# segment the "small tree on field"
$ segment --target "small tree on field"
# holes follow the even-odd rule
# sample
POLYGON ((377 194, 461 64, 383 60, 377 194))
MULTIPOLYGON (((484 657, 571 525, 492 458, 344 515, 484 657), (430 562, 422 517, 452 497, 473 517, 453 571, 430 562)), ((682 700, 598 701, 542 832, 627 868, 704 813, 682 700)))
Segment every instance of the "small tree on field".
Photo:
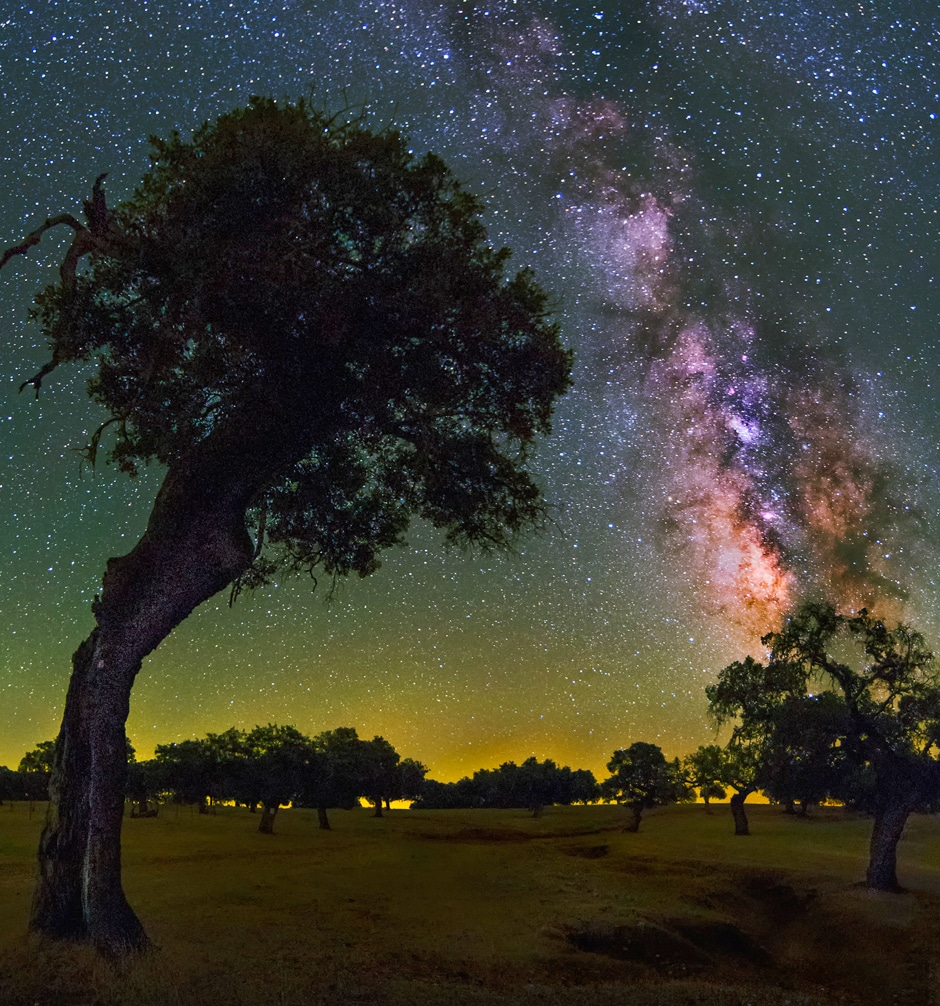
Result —
POLYGON ((749 836, 750 832, 745 803, 749 796, 760 790, 760 783, 763 754, 763 747, 754 741, 749 742, 733 738, 726 748, 726 757, 723 781, 734 791, 729 802, 734 824, 734 835, 739 836, 749 836))
POLYGON ((725 750, 720 745, 702 745, 683 760, 683 771, 690 786, 697 790, 705 805, 706 811, 710 813, 709 804, 711 799, 724 799, 727 793, 724 783, 727 759, 725 750))
POLYGON ((383 550, 402 541, 412 515, 421 516, 455 544, 502 548, 543 519, 543 499, 527 468, 531 446, 548 429, 554 401, 568 386, 571 362, 549 317, 546 296, 527 272, 506 276, 507 253, 487 246, 478 201, 466 194, 438 157, 414 158, 405 139, 296 105, 256 99, 183 138, 155 139, 151 167, 133 197, 116 208, 107 207, 101 175, 84 207, 84 222, 68 212, 50 218, 0 256, 0 268, 37 245, 48 230, 62 225, 73 233, 56 282, 38 296, 35 314, 51 345, 50 361, 26 384, 38 390, 58 366, 74 361, 97 367, 88 389, 107 417, 86 448, 89 462, 104 453, 128 474, 153 461, 166 472, 145 531, 132 552, 110 560, 93 610, 96 627, 76 652, 51 781, 50 815, 41 840, 38 889, 30 925, 46 935, 88 940, 115 954, 148 945, 147 937, 123 894, 120 875, 120 828, 125 766, 124 731, 132 685, 144 658, 201 603, 227 587, 234 592, 266 582, 277 572, 374 573, 383 550))
POLYGON ((411 758, 403 758, 398 765, 398 799, 416 801, 420 800, 425 785, 428 768, 421 762, 411 758))
POLYGON ((374 806, 374 817, 382 817, 383 804, 389 805, 392 799, 397 799, 400 788, 400 780, 399 769, 400 755, 389 742, 379 735, 367 742, 361 741, 359 768, 360 772, 360 795, 365 797, 374 806))
POLYGON ((612 775, 601 783, 601 790, 605 798, 630 806, 633 817, 625 830, 631 832, 639 831, 642 814, 645 809, 677 802, 688 797, 688 789, 678 761, 667 762, 659 746, 643 742, 636 742, 628 748, 615 751, 607 766, 612 775))
POLYGON ((299 799, 303 805, 317 807, 320 830, 332 830, 327 812, 331 807, 350 808, 357 805, 361 789, 361 777, 362 743, 354 727, 341 727, 330 731, 326 731, 314 737, 311 744, 312 756, 309 760, 302 790, 299 799))
POLYGON ((311 741, 294 727, 270 724, 256 727, 245 736, 248 753, 246 773, 252 780, 251 786, 263 808, 258 830, 261 834, 273 834, 275 818, 280 807, 289 804, 302 792, 310 758, 311 741))

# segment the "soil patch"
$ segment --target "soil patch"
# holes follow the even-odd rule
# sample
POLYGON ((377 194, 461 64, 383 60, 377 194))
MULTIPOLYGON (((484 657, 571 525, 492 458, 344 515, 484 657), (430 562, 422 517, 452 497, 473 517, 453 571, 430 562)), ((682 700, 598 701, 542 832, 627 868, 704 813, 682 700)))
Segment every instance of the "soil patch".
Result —
POLYGON ((567 928, 565 936, 579 950, 649 967, 661 974, 677 977, 698 972, 710 967, 744 963, 764 967, 771 963, 770 955, 750 936, 730 922, 691 922, 687 920, 674 920, 660 924, 645 920, 633 925, 608 926, 596 924, 567 928))
POLYGON ((608 845, 595 845, 583 846, 579 845, 564 849, 565 854, 570 856, 588 859, 598 859, 607 856, 610 850, 608 845))

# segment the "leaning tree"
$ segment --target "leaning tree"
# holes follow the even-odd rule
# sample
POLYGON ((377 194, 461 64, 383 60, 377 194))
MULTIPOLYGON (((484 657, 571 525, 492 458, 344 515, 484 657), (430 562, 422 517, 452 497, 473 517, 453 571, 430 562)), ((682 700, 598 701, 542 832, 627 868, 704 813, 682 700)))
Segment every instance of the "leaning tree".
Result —
POLYGON ((531 445, 549 426, 554 401, 568 386, 571 361, 549 316, 546 295, 526 271, 507 276, 507 252, 487 246, 478 201, 463 190, 439 157, 414 158, 402 136, 329 116, 305 104, 253 99, 248 106, 201 126, 190 139, 153 140, 151 167, 131 199, 109 208, 100 176, 80 218, 67 213, 50 218, 0 257, 0 267, 36 246, 47 231, 60 226, 72 231, 57 282, 39 293, 34 311, 51 345, 50 361, 24 385, 38 390, 57 366, 74 361, 95 362, 89 393, 108 415, 86 449, 91 461, 104 454, 128 474, 153 461, 166 470, 144 534, 130 553, 110 560, 93 611, 96 627, 76 653, 55 759, 50 810, 39 852, 40 874, 31 925, 37 932, 86 940, 114 953, 145 946, 148 938, 124 896, 119 872, 128 698, 142 661, 196 606, 225 588, 237 591, 264 583, 278 571, 366 575, 377 569, 381 550, 400 542, 412 515, 421 516, 455 544, 502 547, 543 519, 543 499, 527 468, 531 445))

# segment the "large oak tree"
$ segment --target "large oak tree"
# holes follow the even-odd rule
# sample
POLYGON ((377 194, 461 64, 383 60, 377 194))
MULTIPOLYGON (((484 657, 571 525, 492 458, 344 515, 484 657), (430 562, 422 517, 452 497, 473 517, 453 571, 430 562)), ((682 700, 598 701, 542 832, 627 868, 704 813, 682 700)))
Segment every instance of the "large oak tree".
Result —
POLYGON ((121 889, 120 844, 129 696, 143 658, 202 602, 222 590, 255 586, 279 571, 370 574, 382 550, 399 542, 413 514, 423 517, 455 544, 502 548, 544 516, 541 495, 526 467, 530 446, 548 428, 554 401, 568 386, 571 361, 549 316, 545 294, 526 271, 506 275, 507 253, 487 246, 478 201, 464 191, 438 157, 415 158, 399 134, 328 116, 305 104, 256 99, 183 138, 153 141, 152 165, 132 198, 110 209, 100 177, 80 219, 68 213, 51 218, 0 257, 0 266, 29 251, 54 226, 72 229, 57 282, 39 294, 35 313, 49 340, 52 358, 27 384, 38 390, 56 366, 73 361, 97 362, 88 390, 109 416, 87 447, 91 461, 103 452, 129 474, 152 461, 166 469, 146 530, 133 551, 108 561, 92 633, 76 652, 51 783, 52 799, 39 853, 40 877, 31 926, 42 933, 88 940, 113 953, 144 946, 149 941, 121 889))

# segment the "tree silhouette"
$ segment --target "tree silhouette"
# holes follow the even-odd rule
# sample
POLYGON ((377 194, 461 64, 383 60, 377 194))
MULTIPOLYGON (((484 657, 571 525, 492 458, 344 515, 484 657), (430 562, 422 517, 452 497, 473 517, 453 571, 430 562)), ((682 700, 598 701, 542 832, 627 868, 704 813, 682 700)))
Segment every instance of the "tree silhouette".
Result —
POLYGON ((356 729, 351 727, 341 727, 320 734, 313 738, 311 745, 311 755, 299 800, 302 805, 317 807, 320 830, 331 830, 328 814, 328 810, 333 807, 350 808, 357 805, 361 791, 361 759, 364 742, 359 739, 356 729))
POLYGON ((88 391, 109 415, 86 447, 90 462, 103 453, 127 472, 157 461, 166 471, 142 539, 128 555, 110 559, 94 609, 95 628, 76 653, 51 782, 51 807, 39 850, 39 880, 30 926, 48 935, 86 940, 117 954, 149 943, 122 890, 119 855, 129 694, 142 661, 198 604, 229 586, 233 592, 265 582, 275 571, 366 575, 377 569, 380 551, 401 541, 412 515, 423 517, 455 544, 502 548, 544 518, 540 492, 525 467, 536 436, 548 431, 553 402, 569 385, 570 360, 547 313, 546 296, 526 272, 506 278, 507 253, 487 247, 477 203, 433 154, 416 160, 400 135, 329 117, 305 105, 256 100, 198 129, 190 139, 153 140, 152 165, 132 199, 111 210, 99 176, 81 221, 69 213, 50 218, 0 257, 0 267, 28 252, 55 226, 73 231, 56 283, 39 294, 35 313, 51 344, 51 359, 26 385, 38 390, 57 366, 72 361, 92 361, 98 366, 88 391))
POLYGON ((359 761, 360 783, 359 795, 364 797, 375 807, 373 816, 381 818, 383 805, 389 805, 392 799, 397 799, 400 788, 400 779, 399 768, 400 756, 391 743, 380 736, 376 736, 370 741, 360 741, 359 761))
POLYGON ((771 750, 775 727, 788 705, 819 691, 822 683, 832 686, 812 715, 788 720, 791 746, 803 723, 802 745, 819 765, 821 740, 843 750, 830 752, 832 773, 827 783, 833 791, 871 813, 874 818, 866 880, 869 888, 897 891, 897 847, 910 813, 934 808, 940 798, 940 676, 932 667, 932 656, 919 633, 900 623, 893 630, 863 609, 856 615, 841 614, 829 603, 806 603, 786 619, 780 631, 767 634, 760 642, 770 650, 766 665, 751 659, 722 670, 717 683, 706 690, 714 712, 721 719, 738 717, 735 729, 743 737, 767 737, 766 751, 771 750), (855 763, 854 773, 845 772, 843 758, 855 763))
POLYGON ((263 834, 273 834, 274 820, 280 807, 290 803, 302 790, 307 772, 311 746, 311 741, 293 726, 270 724, 264 727, 258 726, 247 734, 246 741, 248 749, 247 772, 253 783, 252 792, 256 794, 263 810, 257 831, 263 834))
POLYGON ((645 742, 634 742, 629 748, 616 750, 606 766, 612 775, 601 783, 601 790, 605 797, 627 805, 631 808, 632 818, 625 831, 638 832, 644 809, 674 803, 687 797, 688 789, 677 758, 674 762, 667 762, 659 746, 645 742))
POLYGON ((719 744, 702 745, 683 759, 683 769, 690 786, 697 789, 706 807, 706 811, 710 813, 709 805, 711 799, 723 799, 727 795, 724 783, 726 756, 725 751, 719 744))
POLYGON ((759 773, 761 790, 772 800, 785 806, 787 813, 796 813, 795 804, 800 804, 800 816, 807 816, 809 807, 831 797, 840 797, 847 793, 854 774, 844 741, 849 729, 844 701, 832 692, 825 691, 818 694, 789 697, 773 711, 768 741, 763 750, 759 773))

